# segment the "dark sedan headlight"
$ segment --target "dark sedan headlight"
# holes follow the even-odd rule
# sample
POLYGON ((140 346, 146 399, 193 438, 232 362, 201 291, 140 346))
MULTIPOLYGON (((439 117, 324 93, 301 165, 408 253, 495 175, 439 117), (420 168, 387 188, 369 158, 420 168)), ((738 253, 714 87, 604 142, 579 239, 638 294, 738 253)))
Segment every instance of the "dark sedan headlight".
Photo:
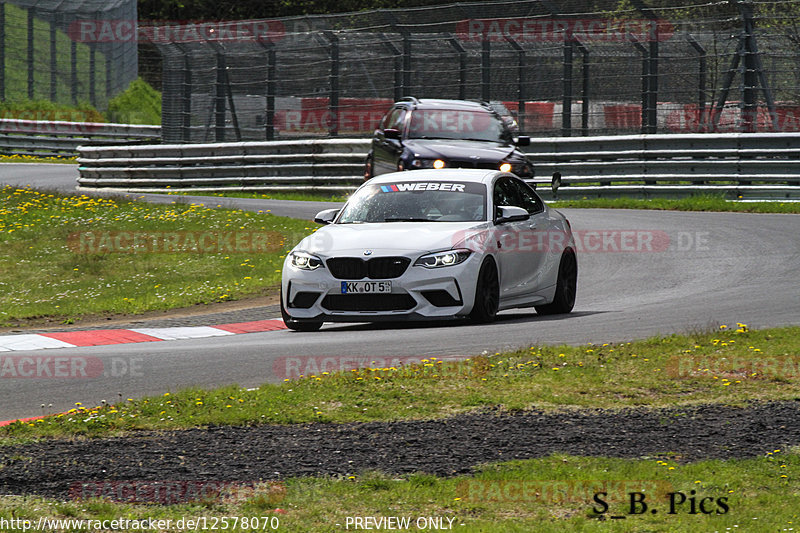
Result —
POLYGON ((499 170, 512 173, 520 177, 527 178, 533 176, 533 171, 529 163, 522 161, 501 161, 498 167, 499 170))
POLYGON ((316 256, 302 251, 293 251, 288 256, 289 263, 291 266, 300 270, 312 271, 322 266, 322 260, 316 256))
POLYGON ((464 249, 457 249, 427 254, 422 256, 415 261, 414 265, 429 268, 436 268, 452 266, 462 263, 468 258, 471 253, 471 251, 464 249))
POLYGON ((441 159, 412 159, 410 166, 415 169, 428 169, 430 168, 439 169, 443 168, 447 166, 445 161, 441 159))

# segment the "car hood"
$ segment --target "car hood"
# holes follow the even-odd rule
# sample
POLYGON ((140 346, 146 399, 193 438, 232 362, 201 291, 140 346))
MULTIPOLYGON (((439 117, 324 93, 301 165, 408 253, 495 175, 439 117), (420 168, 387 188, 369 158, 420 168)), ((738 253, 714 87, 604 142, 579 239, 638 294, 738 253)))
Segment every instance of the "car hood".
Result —
POLYGON ((392 255, 406 255, 445 250, 462 246, 466 237, 488 227, 489 222, 404 222, 349 224, 333 224, 322 228, 304 239, 297 245, 296 249, 326 257, 339 256, 363 256, 365 250, 370 250, 373 256, 392 255))
POLYGON ((405 147, 410 150, 418 157, 428 159, 441 158, 447 160, 472 160, 476 162, 483 161, 495 162, 503 160, 515 151, 515 146, 497 142, 481 141, 425 139, 408 139, 403 142, 405 147))

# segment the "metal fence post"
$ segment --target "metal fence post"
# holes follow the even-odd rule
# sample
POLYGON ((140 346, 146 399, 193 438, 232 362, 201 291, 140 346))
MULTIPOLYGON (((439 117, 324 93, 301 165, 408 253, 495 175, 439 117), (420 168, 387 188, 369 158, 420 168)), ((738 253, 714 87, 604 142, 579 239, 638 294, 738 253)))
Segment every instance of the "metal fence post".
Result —
POLYGON ((411 67, 412 52, 411 37, 407 30, 403 29, 402 39, 403 41, 403 68, 402 77, 403 81, 402 86, 402 96, 410 96, 411 84, 411 67))
POLYGON ((582 89, 581 96, 582 100, 581 111, 581 136, 589 136, 589 109, 590 99, 589 95, 590 91, 590 73, 589 50, 577 38, 574 40, 575 46, 582 52, 582 89))
POLYGON ((89 43, 89 71, 90 69, 89 78, 89 100, 92 105, 96 107, 97 104, 96 99, 96 48, 94 43, 89 43))
POLYGON ((466 50, 454 37, 447 40, 457 52, 459 57, 459 99, 463 100, 466 99, 466 50))
POLYGON ((525 114, 525 99, 524 95, 525 91, 525 52, 521 45, 508 36, 504 37, 508 43, 514 48, 517 53, 518 59, 518 70, 517 74, 518 82, 517 88, 518 110, 517 114, 519 130, 524 132, 525 114))
POLYGON ((191 63, 188 52, 181 43, 174 43, 175 48, 183 55, 183 65, 182 96, 181 139, 185 142, 191 142, 192 83, 191 63))
POLYGON ((324 32, 329 41, 330 45, 330 92, 329 96, 330 116, 329 134, 332 136, 337 136, 339 127, 338 109, 339 107, 339 74, 340 70, 339 47, 339 41, 337 36, 332 32, 324 32))
POLYGON ((572 96, 572 69, 574 42, 565 35, 563 67, 563 84, 562 107, 562 136, 571 136, 571 118, 572 96))
POLYGON ((491 97, 490 82, 491 84, 491 44, 487 37, 482 40, 481 55, 481 99, 485 101, 489 101, 491 97))
POLYGON ((226 94, 225 81, 225 74, 226 62, 224 54, 219 50, 216 51, 216 84, 215 107, 215 140, 218 142, 225 142, 225 126, 226 104, 225 98, 226 94))
POLYGON ((273 44, 269 42, 267 54, 267 76, 266 93, 265 126, 265 136, 268 141, 274 140, 275 136, 275 98, 277 85, 276 74, 276 52, 273 44))
POLYGON ((35 62, 34 55, 34 35, 35 13, 34 8, 30 7, 27 12, 27 92, 29 101, 34 99, 34 66, 35 62))
POLYGON ((70 42, 70 59, 71 67, 70 65, 71 77, 70 81, 71 91, 71 97, 73 104, 78 104, 78 84, 77 61, 77 45, 76 41, 72 40, 70 42))
POLYGON ((650 101, 649 97, 650 89, 650 82, 649 78, 650 66, 648 49, 641 44, 633 35, 628 34, 628 39, 641 54, 642 58, 641 85, 641 133, 648 133, 647 126, 649 119, 649 107, 650 101))
POLYGON ((57 30, 55 20, 51 20, 49 26, 49 33, 50 71, 50 100, 54 103, 57 99, 57 52, 56 48, 57 30))
POLYGON ((5 1, 0 4, 0 100, 5 100, 5 28, 6 24, 5 7, 5 1))
POLYGON ((105 61, 105 92, 106 106, 110 101, 114 95, 112 84, 112 80, 114 79, 114 66, 112 61, 110 57, 111 53, 107 52, 108 53, 103 54, 105 61))
POLYGON ((644 133, 656 134, 658 125, 657 119, 658 85, 659 80, 658 75, 659 47, 658 38, 649 41, 649 51, 647 60, 648 66, 647 72, 648 76, 647 107, 647 122, 644 133))
POLYGON ((393 96, 395 101, 399 101, 403 97, 402 90, 402 63, 401 65, 402 52, 390 41, 389 41, 384 33, 380 33, 381 40, 383 45, 389 52, 392 55, 394 63, 394 73, 393 96))
POLYGON ((692 35, 688 35, 687 39, 690 45, 697 51, 698 55, 698 130, 702 132, 707 131, 708 122, 706 116, 706 88, 707 66, 707 57, 705 48, 700 45, 692 35))

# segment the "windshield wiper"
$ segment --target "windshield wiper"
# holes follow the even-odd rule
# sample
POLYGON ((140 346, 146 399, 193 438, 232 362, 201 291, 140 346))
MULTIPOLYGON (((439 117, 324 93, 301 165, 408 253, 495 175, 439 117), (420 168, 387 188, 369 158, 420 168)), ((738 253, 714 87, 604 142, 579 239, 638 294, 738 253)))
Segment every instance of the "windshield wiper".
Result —
POLYGON ((430 222, 434 220, 426 218, 399 217, 390 217, 384 219, 384 222, 430 222))

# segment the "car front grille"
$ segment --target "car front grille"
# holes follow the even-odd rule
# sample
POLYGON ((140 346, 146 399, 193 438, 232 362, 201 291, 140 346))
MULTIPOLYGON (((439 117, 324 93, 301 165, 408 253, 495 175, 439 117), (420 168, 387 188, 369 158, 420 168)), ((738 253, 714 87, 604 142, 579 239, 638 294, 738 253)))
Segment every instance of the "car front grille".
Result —
POLYGON ((498 170, 500 163, 498 162, 494 162, 488 161, 480 162, 472 160, 462 160, 460 161, 456 160, 454 161, 452 160, 448 162, 451 168, 474 168, 481 169, 498 170))
POLYGON ((339 279, 343 279, 356 280, 365 278, 376 279, 391 279, 396 278, 402 275, 408 267, 410 263, 410 259, 405 257, 379 257, 366 260, 358 258, 332 258, 327 260, 326 264, 333 276, 339 279))
POLYGON ((329 294, 322 300, 322 306, 331 311, 398 311, 409 310, 417 304, 413 297, 408 294, 329 294))

